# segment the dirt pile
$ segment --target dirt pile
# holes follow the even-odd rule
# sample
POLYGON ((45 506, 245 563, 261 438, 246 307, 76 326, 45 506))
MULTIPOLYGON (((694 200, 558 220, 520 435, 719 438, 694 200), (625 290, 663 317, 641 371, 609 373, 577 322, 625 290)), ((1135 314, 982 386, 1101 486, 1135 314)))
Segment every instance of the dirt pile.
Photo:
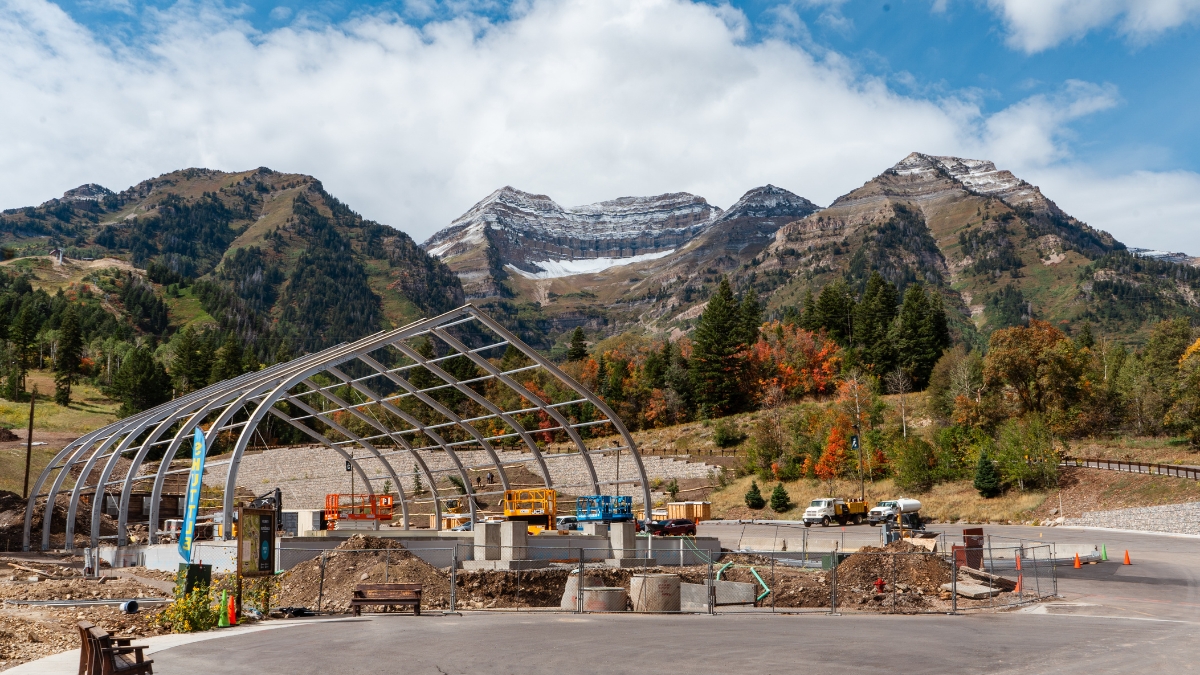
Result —
POLYGON ((8 581, 0 583, 0 600, 69 600, 112 599, 162 598, 171 597, 168 593, 150 587, 128 577, 104 577, 100 580, 81 578, 66 580, 48 580, 36 582, 22 581, 8 581))
MULTIPOLYGON (((0 550, 9 551, 20 551, 23 543, 23 532, 26 502, 20 495, 10 491, 0 491, 0 550)), ((65 532, 69 503, 69 495, 60 495, 56 498, 51 524, 51 548, 63 548, 65 544, 65 532)), ((75 544, 81 546, 88 545, 91 527, 91 509, 81 504, 76 513, 74 533, 75 544)), ((45 498, 40 498, 37 503, 31 525, 31 546, 37 550, 40 546, 45 498)), ((116 534, 116 520, 107 515, 101 514, 100 535, 108 536, 116 534)))
POLYGON ((939 593, 941 584, 951 582, 951 566, 945 561, 922 548, 900 540, 882 548, 864 547, 844 560, 838 567, 839 591, 843 588, 874 590, 873 584, 881 577, 889 588, 894 583, 927 593, 939 593), (891 553, 900 555, 885 555, 891 553))
POLYGON ((274 604, 280 606, 306 607, 315 610, 321 596, 321 610, 337 612, 348 611, 353 588, 360 583, 421 583, 423 587, 422 608, 441 608, 449 606, 449 574, 427 563, 404 548, 399 542, 386 538, 354 535, 327 554, 322 591, 321 557, 298 564, 281 576, 278 594, 274 604))

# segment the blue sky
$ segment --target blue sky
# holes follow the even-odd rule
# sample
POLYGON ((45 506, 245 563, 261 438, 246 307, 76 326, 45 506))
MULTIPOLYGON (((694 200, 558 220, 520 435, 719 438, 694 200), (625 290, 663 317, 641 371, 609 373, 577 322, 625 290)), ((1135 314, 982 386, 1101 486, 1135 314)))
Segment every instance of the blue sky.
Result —
POLYGON ((1200 254, 1200 139, 1194 123, 1200 90, 1199 0, 747 0, 731 4, 677 0, 522 2, 406 0, 372 3, 333 0, 229 3, 117 0, 0 0, 0 35, 10 47, 0 57, 0 208, 40 202, 82 182, 98 182, 117 190, 157 173, 194 165, 231 170, 263 165, 316 175, 335 193, 366 215, 425 238, 495 188, 508 184, 573 203, 685 189, 726 207, 747 189, 769 181, 826 204, 914 151, 989 158, 1040 186, 1065 209, 1131 244, 1200 254))

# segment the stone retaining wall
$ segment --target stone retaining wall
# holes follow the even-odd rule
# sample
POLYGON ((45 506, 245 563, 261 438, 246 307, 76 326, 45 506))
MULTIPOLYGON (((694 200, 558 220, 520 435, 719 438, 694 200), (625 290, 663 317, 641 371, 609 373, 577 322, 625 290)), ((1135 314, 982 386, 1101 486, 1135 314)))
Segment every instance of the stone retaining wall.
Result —
POLYGON ((1079 518, 1066 518, 1064 524, 1073 526, 1095 527, 1181 534, 1191 534, 1200 535, 1200 502, 1091 512, 1086 512, 1079 518))

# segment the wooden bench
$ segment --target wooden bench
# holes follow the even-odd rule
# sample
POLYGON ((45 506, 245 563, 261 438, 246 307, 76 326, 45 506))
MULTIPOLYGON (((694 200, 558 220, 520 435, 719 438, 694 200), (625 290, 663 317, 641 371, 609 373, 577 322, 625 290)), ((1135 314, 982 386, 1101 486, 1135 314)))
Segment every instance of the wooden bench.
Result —
MULTIPOLYGON (((93 675, 92 668, 92 642, 89 636, 89 630, 97 627, 89 621, 78 621, 77 626, 81 639, 80 659, 78 675, 93 675)), ((111 641, 118 647, 130 647, 132 638, 123 636, 110 636, 111 641)))
POLYGON ((354 589, 350 603, 354 616, 360 616, 361 606, 413 606, 415 615, 420 616, 420 605, 422 594, 422 584, 414 583, 374 583, 372 584, 358 584, 354 589))
POLYGON ((148 647, 142 645, 130 645, 128 638, 116 638, 98 627, 93 626, 87 629, 89 650, 89 664, 88 675, 133 675, 152 674, 152 660, 145 660, 142 651, 148 647))

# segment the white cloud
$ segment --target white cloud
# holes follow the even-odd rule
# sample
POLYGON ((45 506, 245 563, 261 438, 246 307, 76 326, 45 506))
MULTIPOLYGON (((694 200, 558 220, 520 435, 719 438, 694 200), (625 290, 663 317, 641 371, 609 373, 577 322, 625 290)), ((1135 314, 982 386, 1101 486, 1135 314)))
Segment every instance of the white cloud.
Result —
POLYGON ((1200 257, 1200 198, 1200 175, 1185 171, 1163 172, 1135 171, 1124 175, 1108 176, 1079 166, 1047 169, 1034 169, 1025 173, 1026 179, 1038 185, 1066 211, 1092 225, 1108 231, 1128 246, 1183 252, 1200 257))
POLYGON ((622 196, 687 190, 727 207, 749 188, 771 182, 827 204, 913 151, 997 158, 1010 168, 1054 168, 1070 157, 1063 125, 1116 103, 1117 93, 1104 85, 1069 83, 1055 96, 1035 97, 985 118, 968 95, 932 101, 899 96, 878 79, 861 76, 835 53, 813 54, 788 41, 747 42, 746 18, 732 8, 672 0, 532 2, 509 21, 494 25, 470 16, 413 27, 391 16, 373 16, 334 26, 301 23, 260 35, 222 11, 169 9, 138 46, 113 46, 82 28, 46 0, 8 0, 0 9, 0 93, 0 207, 34 204, 87 181, 121 189, 153 175, 189 166, 237 170, 261 166, 318 176, 332 193, 366 216, 400 228, 422 240, 503 184, 546 194, 569 206, 622 196))
POLYGON ((1115 24, 1117 31, 1135 43, 1143 43, 1166 31, 1196 19, 1200 12, 1200 0, 988 0, 988 5, 1001 15, 1008 28, 1010 45, 1029 53, 1039 52, 1069 40, 1077 39, 1094 30, 1115 24))

